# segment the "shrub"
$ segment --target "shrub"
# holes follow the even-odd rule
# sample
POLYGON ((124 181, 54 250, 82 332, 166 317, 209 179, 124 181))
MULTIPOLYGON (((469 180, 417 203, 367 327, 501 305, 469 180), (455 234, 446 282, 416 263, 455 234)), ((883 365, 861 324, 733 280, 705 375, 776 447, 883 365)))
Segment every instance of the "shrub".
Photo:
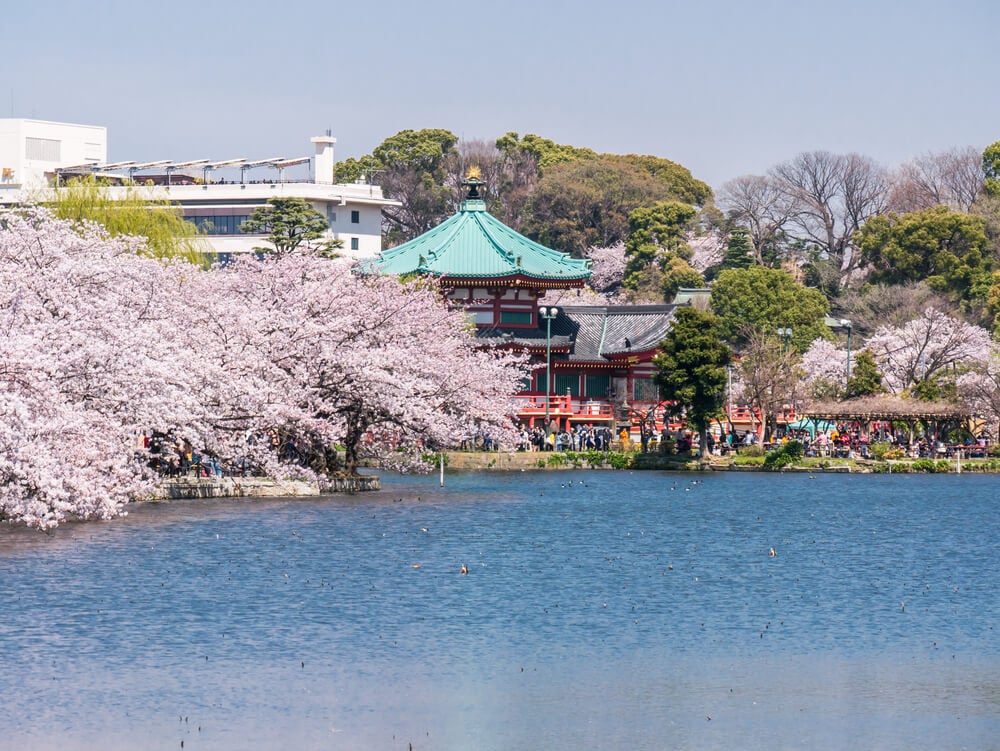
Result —
POLYGON ((754 457, 760 457, 764 456, 764 449, 757 444, 739 448, 739 454, 743 456, 754 457))
POLYGON ((626 454, 614 452, 610 452, 606 454, 606 462, 616 469, 625 469, 632 465, 632 457, 626 454))
POLYGON ((881 442, 876 442, 869 445, 869 450, 873 458, 879 461, 886 459, 888 454, 893 451, 899 451, 895 449, 891 443, 881 442))
POLYGON ((789 441, 773 451, 767 454, 764 460, 764 468, 770 470, 778 469, 801 460, 804 454, 804 445, 798 441, 789 441))
POLYGON ((912 462, 910 466, 912 471, 921 472, 934 473, 938 471, 938 465, 934 460, 924 458, 918 459, 912 462))

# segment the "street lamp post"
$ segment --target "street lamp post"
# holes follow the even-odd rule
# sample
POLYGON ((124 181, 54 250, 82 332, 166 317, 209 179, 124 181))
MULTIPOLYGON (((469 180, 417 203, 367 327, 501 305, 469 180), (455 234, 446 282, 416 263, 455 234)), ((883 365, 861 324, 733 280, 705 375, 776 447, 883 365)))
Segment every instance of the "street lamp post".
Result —
POLYGON ((789 345, 789 341, 792 335, 793 331, 791 327, 779 327, 777 330, 778 335, 783 339, 785 352, 787 352, 789 345))
POLYGON ((847 332, 847 351, 846 374, 847 380, 849 383, 851 371, 851 344, 852 322, 846 319, 841 320, 842 325, 846 326, 847 332))
POLYGON ((551 369, 551 322, 558 316, 559 308, 554 306, 541 306, 539 309, 539 316, 546 321, 546 373, 545 396, 545 429, 548 430, 550 411, 551 369))

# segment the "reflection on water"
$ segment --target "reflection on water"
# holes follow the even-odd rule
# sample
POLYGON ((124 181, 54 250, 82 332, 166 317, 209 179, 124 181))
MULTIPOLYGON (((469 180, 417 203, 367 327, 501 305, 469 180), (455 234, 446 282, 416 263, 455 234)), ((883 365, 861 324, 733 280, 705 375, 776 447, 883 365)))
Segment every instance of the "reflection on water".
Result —
POLYGON ((21 530, 0 530, 0 689, 5 697, 0 748, 89 749, 264 748, 327 749, 575 749, 990 748, 1000 739, 1000 567, 993 477, 793 475, 558 472, 449 476, 443 489, 435 478, 387 477, 380 493, 327 499, 192 501, 135 508, 125 520, 64 526, 49 535, 21 530))

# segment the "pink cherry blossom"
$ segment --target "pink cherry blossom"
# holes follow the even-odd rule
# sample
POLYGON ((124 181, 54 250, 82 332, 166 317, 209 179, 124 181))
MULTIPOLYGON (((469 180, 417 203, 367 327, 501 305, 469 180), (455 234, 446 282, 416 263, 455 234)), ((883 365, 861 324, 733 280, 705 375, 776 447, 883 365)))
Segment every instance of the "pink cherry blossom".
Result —
POLYGON ((217 456, 223 464, 247 463, 275 476, 299 476, 322 481, 324 467, 306 466, 285 447, 347 447, 346 469, 353 472, 363 452, 388 466, 419 466, 421 450, 452 445, 470 430, 483 428, 508 441, 514 393, 524 372, 522 355, 478 347, 465 314, 448 308, 440 291, 433 284, 357 275, 345 264, 303 254, 264 260, 243 259, 227 267, 206 270, 181 262, 164 263, 144 256, 140 238, 110 238, 97 226, 74 228, 38 208, 0 213, 0 517, 48 528, 69 517, 109 517, 121 512, 128 502, 149 493, 159 480, 148 467, 149 456, 141 436, 155 431, 217 456))
POLYGON ((932 379, 935 375, 953 369, 965 369, 984 365, 988 362, 991 350, 991 337, 985 329, 959 321, 933 308, 928 308, 922 316, 898 328, 881 327, 864 344, 873 354, 883 375, 883 383, 892 393, 898 393, 924 380, 932 379))

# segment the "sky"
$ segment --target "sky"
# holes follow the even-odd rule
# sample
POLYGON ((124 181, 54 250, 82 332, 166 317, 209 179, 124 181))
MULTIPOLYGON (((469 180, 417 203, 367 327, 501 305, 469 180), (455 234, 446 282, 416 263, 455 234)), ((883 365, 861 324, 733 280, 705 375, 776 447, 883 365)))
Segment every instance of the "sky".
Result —
POLYGON ((1000 25, 1000 3, 995 0, 847 0, 819 2, 808 0, 624 0, 530 1, 362 0, 173 0, 159 3, 129 0, 7 0, 0 22, 4 48, 0 63, 0 115, 107 126, 111 161, 295 157, 313 154, 309 138, 330 129, 337 140, 336 159, 361 156, 401 129, 445 128, 464 139, 493 140, 511 130, 601 152, 651 154, 678 162, 715 189, 739 175, 759 174, 806 151, 857 152, 892 168, 921 155, 972 145, 978 150, 1000 139, 1000 52, 994 32, 1000 25))

